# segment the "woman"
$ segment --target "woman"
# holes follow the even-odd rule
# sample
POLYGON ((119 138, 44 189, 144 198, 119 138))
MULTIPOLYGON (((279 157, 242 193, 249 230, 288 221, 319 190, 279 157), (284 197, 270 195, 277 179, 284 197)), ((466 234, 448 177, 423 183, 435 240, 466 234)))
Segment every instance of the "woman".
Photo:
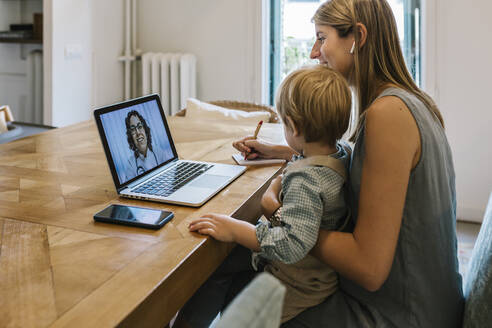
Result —
MULTIPOLYGON (((332 0, 322 4, 313 17, 317 38, 310 57, 341 72, 353 88, 358 98, 359 124, 352 139, 355 143, 351 168, 351 207, 355 225, 353 233, 335 232, 321 232, 314 253, 340 274, 341 290, 320 305, 307 310, 286 324, 285 327, 386 327, 460 327, 464 303, 456 253, 455 216, 456 201, 454 168, 441 114, 430 97, 416 86, 406 68, 400 48, 396 25, 390 6, 385 0, 332 0)), ((233 144, 237 149, 254 157, 275 157, 290 158, 294 151, 285 147, 245 138, 233 144)))
POLYGON ((137 110, 132 110, 127 115, 125 120, 127 139, 130 150, 133 151, 133 156, 128 159, 128 171, 127 178, 128 180, 145 172, 146 171, 155 167, 160 163, 158 160, 156 155, 153 150, 151 130, 143 116, 137 110))

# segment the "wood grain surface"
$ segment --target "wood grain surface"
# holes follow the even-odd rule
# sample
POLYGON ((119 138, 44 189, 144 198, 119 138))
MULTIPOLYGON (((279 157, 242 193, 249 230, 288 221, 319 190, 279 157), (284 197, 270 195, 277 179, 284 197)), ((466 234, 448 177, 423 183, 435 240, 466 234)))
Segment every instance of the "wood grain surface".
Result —
MULTIPOLYGON (((200 208, 194 208, 118 198, 94 122, 84 122, 69 127, 53 130, 6 144, 0 145, 0 327, 56 327, 163 326, 218 266, 234 245, 213 240, 188 231, 187 226, 192 219, 209 212, 223 213, 254 222, 260 214, 259 199, 271 179, 283 169, 280 165, 253 167, 200 208), (112 203, 127 204, 169 210, 175 213, 174 219, 158 231, 93 222, 93 214, 112 203)), ((253 132, 256 127, 237 123, 199 122, 180 117, 170 117, 169 123, 180 158, 233 164, 232 155, 232 141, 253 132)), ((282 127, 277 124, 264 124, 259 137, 274 142, 283 142, 282 127)))

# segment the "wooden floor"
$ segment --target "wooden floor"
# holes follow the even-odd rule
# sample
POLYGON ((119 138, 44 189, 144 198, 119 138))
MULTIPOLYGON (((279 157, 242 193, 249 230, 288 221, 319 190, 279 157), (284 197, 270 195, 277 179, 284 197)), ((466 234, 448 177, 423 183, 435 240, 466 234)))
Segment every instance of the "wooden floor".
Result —
POLYGON ((475 223, 459 221, 457 223, 458 254, 459 264, 460 268, 460 272, 465 279, 466 277, 467 269, 471 256, 471 254, 481 226, 479 223, 475 223))
POLYGON ((461 242, 471 243, 474 244, 478 236, 479 231, 482 224, 470 222, 458 221, 457 224, 457 233, 458 241, 461 242))

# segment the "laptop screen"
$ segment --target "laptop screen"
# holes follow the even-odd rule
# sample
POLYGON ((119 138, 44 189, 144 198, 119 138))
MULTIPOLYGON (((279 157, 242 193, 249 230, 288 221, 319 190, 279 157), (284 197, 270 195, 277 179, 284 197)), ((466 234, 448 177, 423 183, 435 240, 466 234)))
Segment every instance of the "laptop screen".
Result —
POLYGON ((109 150, 113 165, 110 164, 111 169, 115 170, 120 186, 143 175, 163 163, 167 162, 175 157, 171 140, 160 109, 156 96, 153 96, 142 102, 131 102, 126 106, 118 106, 114 109, 111 108, 107 111, 102 111, 99 117, 102 128, 101 135, 105 139, 107 146, 105 145, 109 150))

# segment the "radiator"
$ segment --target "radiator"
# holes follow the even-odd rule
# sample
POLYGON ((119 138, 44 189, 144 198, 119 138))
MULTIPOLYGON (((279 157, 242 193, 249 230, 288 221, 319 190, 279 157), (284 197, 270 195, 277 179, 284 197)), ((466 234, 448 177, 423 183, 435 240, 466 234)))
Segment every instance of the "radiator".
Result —
POLYGON ((164 111, 166 115, 174 115, 186 106, 186 100, 191 97, 196 97, 196 57, 191 54, 163 53, 153 53, 149 52, 142 55, 142 94, 145 95, 152 93, 158 93, 160 96, 164 111))
POLYGON ((26 73, 27 81, 27 105, 24 112, 18 119, 20 121, 39 124, 43 124, 43 56, 41 50, 33 50, 27 57, 27 75, 26 73))

